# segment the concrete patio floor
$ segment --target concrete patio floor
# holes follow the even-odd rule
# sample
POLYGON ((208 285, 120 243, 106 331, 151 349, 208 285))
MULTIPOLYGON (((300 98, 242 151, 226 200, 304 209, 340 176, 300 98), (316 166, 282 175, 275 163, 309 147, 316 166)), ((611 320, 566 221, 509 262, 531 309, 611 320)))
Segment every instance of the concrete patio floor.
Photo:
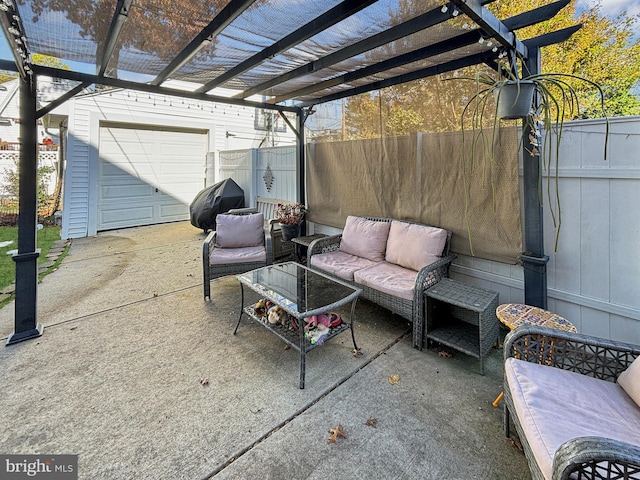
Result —
MULTIPOLYGON (((45 278, 38 290, 39 321, 46 326, 42 337, 0 349, 1 378, 0 454, 78 454, 80 479, 360 479, 531 479, 524 455, 503 436, 502 409, 490 406, 502 386, 502 351, 494 349, 485 364, 485 376, 480 376, 478 360, 455 352, 451 358, 440 356, 437 351, 412 349, 409 323, 363 299, 358 302, 355 335, 364 355, 353 357, 350 334, 340 335, 307 355, 306 388, 298 389, 299 354, 262 327, 244 319, 236 336, 231 335, 239 312, 240 290, 233 276, 212 283, 212 301, 202 301, 201 231, 184 222, 103 232, 96 237, 75 240, 59 269, 45 278), (342 424, 346 437, 329 444, 329 429, 342 424), (397 374, 398 382, 388 380, 397 374)), ((0 336, 5 339, 13 330, 14 304, 0 310, 0 336)))

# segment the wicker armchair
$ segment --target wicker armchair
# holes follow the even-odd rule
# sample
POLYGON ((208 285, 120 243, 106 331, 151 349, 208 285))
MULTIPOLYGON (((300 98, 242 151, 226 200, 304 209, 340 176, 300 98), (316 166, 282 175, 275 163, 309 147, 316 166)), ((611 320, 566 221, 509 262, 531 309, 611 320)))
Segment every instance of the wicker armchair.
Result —
MULTIPOLYGON (((449 276, 450 267, 455 255, 450 253, 452 232, 448 231, 446 240, 441 259, 421 269, 418 273, 414 290, 414 300, 408 300, 377 290, 365 285, 358 284, 341 279, 363 290, 362 297, 367 299, 412 322, 417 321, 424 323, 424 303, 423 298, 424 290, 434 285, 442 279, 449 276)), ((307 253, 307 266, 312 269, 311 258, 314 254, 331 252, 339 250, 342 234, 322 238, 314 241, 310 244, 307 253)), ((361 218, 376 221, 393 222, 392 218, 366 216, 361 218)), ((413 338, 415 348, 422 348, 422 338, 413 338)), ((401 220, 406 223, 418 223, 407 220, 401 220)))
MULTIPOLYGON (((609 382, 616 382, 618 375, 628 367, 640 353, 640 346, 535 326, 521 326, 507 335, 504 346, 505 361, 511 357, 517 359, 570 371, 609 382)), ((586 435, 566 440, 553 454, 552 479, 640 479, 640 446, 601 436, 586 435)), ((505 365, 504 404, 504 422, 505 436, 509 436, 510 420, 515 425, 534 480, 549 479, 543 472, 535 457, 523 426, 524 420, 518 417, 514 404, 513 394, 507 378, 507 369, 505 365)), ((541 389, 548 389, 550 385, 540 385, 541 389)), ((624 421, 621 428, 628 428, 624 421)), ((617 400, 607 398, 611 403, 617 400)))
MULTIPOLYGON (((242 261, 245 254, 242 248, 238 248, 238 257, 234 259, 232 249, 227 248, 227 253, 231 253, 229 263, 220 263, 214 260, 215 256, 216 243, 218 235, 217 231, 210 232, 203 243, 203 273, 204 299, 210 298, 210 283, 214 279, 229 275, 238 274, 269 265, 273 263, 273 255, 272 240, 269 228, 264 226, 263 215, 259 213, 264 240, 263 244, 264 252, 264 260, 260 260, 242 261)), ((229 213, 232 215, 249 215, 256 212, 251 211, 229 213)))

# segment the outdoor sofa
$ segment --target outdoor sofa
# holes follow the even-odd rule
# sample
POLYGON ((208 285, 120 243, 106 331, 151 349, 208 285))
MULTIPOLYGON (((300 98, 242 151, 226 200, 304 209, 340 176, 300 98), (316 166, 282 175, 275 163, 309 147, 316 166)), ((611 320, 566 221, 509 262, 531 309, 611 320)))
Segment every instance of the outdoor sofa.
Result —
POLYGON ((521 326, 507 335, 504 345, 505 366, 504 371, 504 418, 505 436, 509 436, 510 418, 516 428, 534 480, 589 479, 640 479, 640 346, 634 345, 536 326, 521 326))
MULTIPOLYGON (((329 274, 355 285, 363 290, 363 297, 414 323, 424 324, 424 290, 434 285, 441 279, 449 276, 450 265, 455 256, 450 254, 451 232, 446 230, 406 220, 378 217, 348 216, 343 233, 315 240, 308 246, 307 263, 309 268, 329 274)), ((414 327, 413 345, 421 349, 423 339, 418 337, 414 327)))

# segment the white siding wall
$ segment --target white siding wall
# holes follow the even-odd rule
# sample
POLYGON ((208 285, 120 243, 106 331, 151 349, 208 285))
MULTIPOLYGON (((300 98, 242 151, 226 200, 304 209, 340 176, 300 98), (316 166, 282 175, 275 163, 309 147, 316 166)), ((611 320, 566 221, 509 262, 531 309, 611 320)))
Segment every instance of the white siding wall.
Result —
MULTIPOLYGON (((114 90, 74 98, 69 105, 68 142, 64 187, 63 238, 74 238, 96 234, 97 195, 96 197, 99 135, 100 123, 104 121, 135 125, 154 125, 159 127, 203 129, 209 132, 209 149, 212 154, 222 148, 250 148, 258 146, 265 136, 265 132, 254 130, 255 108, 224 105, 123 90, 114 90)), ((278 134, 277 141, 281 144, 294 144, 295 138, 288 128, 286 132, 278 134)), ((203 173, 206 161, 203 157, 203 173)))

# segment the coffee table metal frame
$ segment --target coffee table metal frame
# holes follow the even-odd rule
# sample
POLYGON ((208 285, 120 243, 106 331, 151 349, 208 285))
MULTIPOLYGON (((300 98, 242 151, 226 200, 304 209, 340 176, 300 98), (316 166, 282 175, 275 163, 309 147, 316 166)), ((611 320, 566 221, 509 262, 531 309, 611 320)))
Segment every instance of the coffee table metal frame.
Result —
POLYGON ((312 270, 295 262, 286 262, 260 268, 237 276, 241 289, 241 308, 239 318, 232 334, 236 335, 243 313, 276 335, 292 347, 300 352, 300 379, 299 388, 303 390, 305 383, 305 373, 306 353, 321 345, 311 343, 304 335, 304 319, 316 315, 329 312, 351 302, 351 308, 349 322, 344 321, 336 327, 331 327, 329 332, 325 337, 323 343, 346 330, 350 330, 354 347, 357 351, 357 346, 354 333, 354 314, 357 300, 363 290, 336 279, 312 270), (245 306, 244 286, 279 306, 298 320, 298 328, 293 330, 279 324, 271 324, 263 317, 256 315, 252 304, 245 306), (335 297, 331 297, 331 290, 338 284, 340 291, 335 297), (285 286, 295 284, 296 290, 295 294, 285 286), (313 305, 308 304, 309 297, 313 297, 313 305), (317 299, 326 298, 326 302, 317 299))

